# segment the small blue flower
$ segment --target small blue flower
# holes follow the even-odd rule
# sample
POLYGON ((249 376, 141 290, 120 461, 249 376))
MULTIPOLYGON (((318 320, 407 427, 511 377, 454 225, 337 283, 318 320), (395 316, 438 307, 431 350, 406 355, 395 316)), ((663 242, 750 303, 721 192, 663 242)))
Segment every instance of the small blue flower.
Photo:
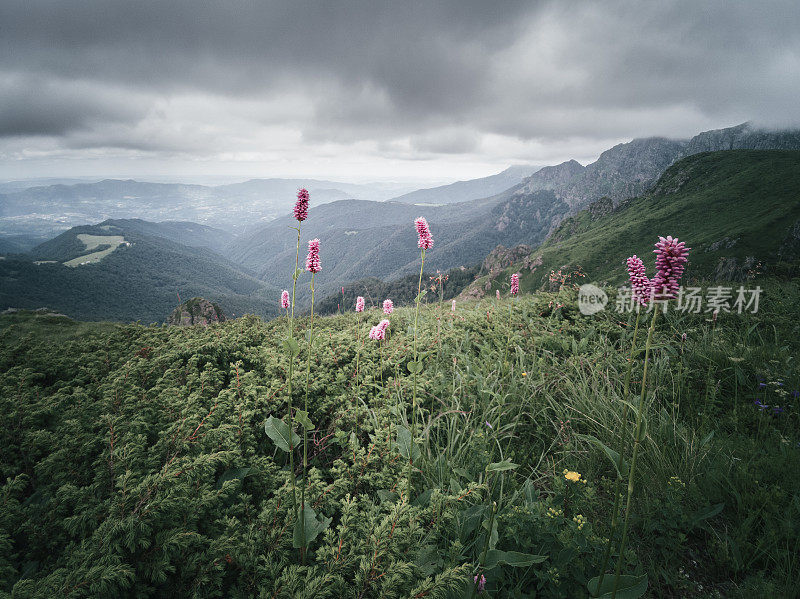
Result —
POLYGON ((759 384, 759 388, 764 388, 766 387, 766 383, 762 382, 760 383, 759 384))

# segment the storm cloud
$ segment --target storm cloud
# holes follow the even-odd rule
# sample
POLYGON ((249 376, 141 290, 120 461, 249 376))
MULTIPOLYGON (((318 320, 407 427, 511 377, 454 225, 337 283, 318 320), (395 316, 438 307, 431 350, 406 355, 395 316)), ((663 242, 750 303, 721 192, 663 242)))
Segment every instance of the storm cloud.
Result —
POLYGON ((41 171, 51 161, 68 160, 73 164, 105 159, 229 165, 240 162, 277 172, 300 168, 355 174, 360 168, 388 174, 408 163, 426 163, 429 172, 471 172, 477 167, 492 171, 516 162, 547 164, 572 157, 586 161, 611 144, 637 136, 660 135, 680 137, 749 120, 776 127, 797 123, 800 88, 800 8, 795 0, 781 2, 669 1, 659 3, 568 1, 537 2, 274 2, 114 1, 70 3, 0 0, 0 156, 6 173, 33 161, 41 171))

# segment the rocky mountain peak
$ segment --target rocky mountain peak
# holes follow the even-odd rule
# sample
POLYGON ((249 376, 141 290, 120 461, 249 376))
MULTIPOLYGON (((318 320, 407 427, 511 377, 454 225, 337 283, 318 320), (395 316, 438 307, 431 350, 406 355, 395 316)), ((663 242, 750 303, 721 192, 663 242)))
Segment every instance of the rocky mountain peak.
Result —
POLYGON ((189 326, 198 325, 207 326, 219 322, 223 322, 227 319, 219 305, 200 297, 195 297, 183 303, 174 309, 167 320, 167 325, 182 326, 189 326))

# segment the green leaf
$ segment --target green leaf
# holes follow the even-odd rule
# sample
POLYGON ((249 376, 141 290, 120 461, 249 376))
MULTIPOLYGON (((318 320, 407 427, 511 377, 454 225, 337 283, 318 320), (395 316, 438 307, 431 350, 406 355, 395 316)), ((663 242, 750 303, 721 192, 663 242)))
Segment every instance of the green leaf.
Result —
POLYGON ((377 490, 377 494, 381 502, 385 502, 394 503, 399 499, 399 495, 395 492, 385 489, 377 490))
POLYGON ((420 373, 423 369, 423 364, 418 361, 412 361, 407 364, 408 371, 413 374, 416 373, 420 373))
POLYGON ((527 567, 545 561, 547 556, 528 554, 512 551, 503 551, 494 549, 487 552, 484 568, 486 570, 492 569, 498 565, 505 565, 513 567, 527 567))
POLYGON ((302 507, 295 523, 293 537, 293 547, 296 548, 306 547, 323 531, 330 525, 332 518, 325 518, 323 515, 319 521, 315 512, 310 506, 306 505, 303 509, 302 507), (305 530, 303 530, 303 522, 305 522, 305 530))
POLYGON ((226 482, 233 480, 243 479, 247 476, 250 471, 250 467, 245 467, 241 468, 231 469, 225 471, 217 480, 215 486, 216 489, 220 489, 224 484, 226 482))
POLYGON ((701 441, 700 443, 700 447, 704 447, 706 445, 713 439, 715 432, 713 429, 712 431, 705 436, 701 441))
POLYGON ((430 503, 430 499, 433 493, 434 489, 427 489, 416 497, 412 503, 412 505, 417 506, 426 507, 430 503))
MULTIPOLYGON (((616 599, 637 599, 642 596, 646 592, 648 584, 647 575, 638 576, 630 575, 621 575, 619 578, 619 584, 617 588, 616 599)), ((599 576, 591 579, 587 584, 590 596, 599 599, 611 599, 614 586, 614 580, 615 576, 612 574, 605 574, 602 586, 598 589, 599 576)))
POLYGON ((428 292, 427 290, 422 290, 415 299, 415 303, 420 302, 422 299, 428 292))
POLYGON ((311 430, 315 427, 309 417, 308 412, 301 410, 297 410, 295 416, 295 420, 301 424, 305 430, 311 430))
POLYGON ((712 518, 721 513, 725 506, 725 503, 720 503, 718 504, 712 505, 699 511, 692 516, 691 521, 691 527, 697 526, 702 521, 712 518))
POLYGON ((620 470, 620 457, 618 452, 610 448, 594 436, 581 434, 576 434, 573 436, 587 441, 599 447, 612 463, 619 477, 623 477, 627 467, 623 461, 622 470, 620 470))
POLYGON ((299 344, 297 342, 294 338, 288 337, 283 340, 283 347, 289 352, 291 356, 295 356, 299 354, 300 350, 299 344))
POLYGON ((500 462, 492 463, 488 464, 485 469, 486 473, 495 472, 500 472, 514 469, 518 467, 518 464, 512 463, 509 458, 500 462))
POLYGON ((433 546, 424 546, 418 551, 414 562, 421 569, 426 576, 430 576, 432 574, 443 564, 443 560, 441 559, 439 549, 433 546))
POLYGON ((279 419, 270 416, 265 423, 265 432, 279 448, 286 452, 290 452, 290 439, 291 441, 291 447, 296 447, 300 441, 299 436, 292 431, 290 432, 289 426, 279 419))
POLYGON ((396 444, 399 452, 402 457, 407 460, 413 459, 416 460, 420 454, 420 450, 413 441, 410 431, 406 428, 402 426, 397 426, 397 440, 396 444))

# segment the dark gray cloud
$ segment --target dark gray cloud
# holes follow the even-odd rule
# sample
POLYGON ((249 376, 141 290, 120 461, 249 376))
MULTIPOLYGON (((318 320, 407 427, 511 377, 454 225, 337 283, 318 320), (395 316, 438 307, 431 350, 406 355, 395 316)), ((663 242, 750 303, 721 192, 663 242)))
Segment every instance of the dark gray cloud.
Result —
POLYGON ((573 155, 583 159, 619 139, 652 134, 680 136, 749 119, 766 123, 798 123, 797 97, 800 93, 800 7, 795 0, 748 2, 678 0, 661 2, 525 1, 355 2, 270 2, 122 1, 85 2, 0 0, 0 158, 19 161, 30 150, 75 158, 92 150, 118 150, 121 156, 165 155, 254 161, 307 155, 311 145, 321 162, 346 153, 403 161, 462 155, 472 165, 515 161, 548 162, 573 155))

